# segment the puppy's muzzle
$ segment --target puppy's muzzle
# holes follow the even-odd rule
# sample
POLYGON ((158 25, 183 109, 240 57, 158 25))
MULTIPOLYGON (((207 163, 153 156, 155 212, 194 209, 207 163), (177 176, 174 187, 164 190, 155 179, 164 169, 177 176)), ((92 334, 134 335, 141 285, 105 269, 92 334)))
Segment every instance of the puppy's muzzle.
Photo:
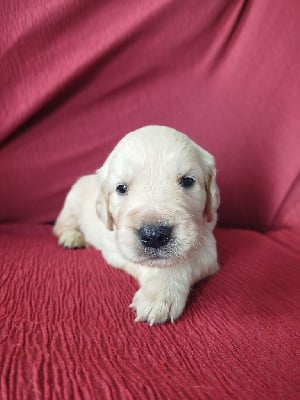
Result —
POLYGON ((137 232, 140 241, 142 245, 146 248, 158 249, 167 245, 171 241, 172 237, 172 226, 164 224, 147 224, 140 227, 137 232))

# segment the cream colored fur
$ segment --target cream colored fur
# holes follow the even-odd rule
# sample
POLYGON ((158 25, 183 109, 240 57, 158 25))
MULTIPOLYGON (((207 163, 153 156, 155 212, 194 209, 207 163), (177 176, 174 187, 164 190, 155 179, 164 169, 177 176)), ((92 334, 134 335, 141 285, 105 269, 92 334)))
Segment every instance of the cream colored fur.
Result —
POLYGON ((191 286, 197 281, 215 273, 218 269, 216 245, 212 231, 216 223, 219 195, 216 183, 214 158, 185 135, 169 127, 155 126, 147 126, 128 134, 119 142, 97 173, 80 178, 71 189, 66 198, 63 209, 57 219, 54 229, 61 245, 72 248, 90 245, 102 251, 103 256, 109 264, 125 271, 138 280, 140 288, 134 296, 131 306, 136 312, 136 321, 147 321, 151 324, 176 320, 183 312, 191 286), (159 249, 145 249, 139 239, 137 232, 143 224, 156 224, 162 221, 172 226, 172 241, 159 249), (185 188, 180 185, 180 178, 189 176, 195 180, 193 187, 185 188), (124 194, 117 193, 116 187, 121 184, 127 184, 128 192, 124 194))

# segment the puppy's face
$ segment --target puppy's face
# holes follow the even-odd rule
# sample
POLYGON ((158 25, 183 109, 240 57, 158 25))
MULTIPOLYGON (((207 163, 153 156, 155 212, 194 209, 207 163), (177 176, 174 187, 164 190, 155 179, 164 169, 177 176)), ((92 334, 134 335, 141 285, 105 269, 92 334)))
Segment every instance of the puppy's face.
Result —
POLYGON ((154 126, 149 126, 130 133, 122 139, 112 152, 103 166, 98 172, 100 184, 100 193, 97 203, 97 213, 110 230, 116 230, 116 238, 118 247, 123 256, 131 262, 152 266, 164 266, 173 265, 189 257, 194 251, 200 247, 204 239, 206 230, 211 222, 211 227, 215 224, 218 201, 218 193, 215 181, 215 170, 213 157, 194 143, 186 136, 170 128, 154 126))

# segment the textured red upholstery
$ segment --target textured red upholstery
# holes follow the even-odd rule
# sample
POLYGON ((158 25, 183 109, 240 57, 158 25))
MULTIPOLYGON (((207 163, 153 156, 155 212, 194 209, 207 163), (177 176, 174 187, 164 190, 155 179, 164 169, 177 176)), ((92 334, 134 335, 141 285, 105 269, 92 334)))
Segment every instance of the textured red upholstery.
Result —
POLYGON ((134 323, 134 316, 128 305, 137 287, 133 279, 121 271, 108 267, 95 249, 68 251, 58 247, 49 229, 28 229, 25 235, 18 227, 13 229, 17 233, 1 234, 1 283, 0 299, 1 309, 0 382, 1 398, 93 399, 299 399, 299 307, 300 299, 299 254, 280 243, 280 235, 275 240, 266 235, 240 230, 216 230, 222 271, 212 279, 196 285, 193 290, 185 313, 176 323, 150 327, 146 324, 134 323))
POLYGON ((299 178, 300 120, 300 53, 299 2, 200 0, 107 1, 51 0, 2 0, 0 6, 0 399, 61 399, 65 400, 92 399, 263 399, 297 400, 300 392, 300 274, 300 182, 299 178), (40 224, 52 222, 60 209, 66 192, 77 177, 97 169, 114 145, 126 132, 147 124, 165 124, 183 131, 216 156, 221 193, 220 222, 216 234, 222 268, 216 276, 194 287, 184 314, 176 323, 150 327, 146 324, 134 322, 134 315, 128 306, 137 287, 134 279, 104 263, 101 253, 94 250, 67 251, 59 248, 49 226, 40 224))
POLYGON ((183 3, 166 0, 101 2, 93 1, 57 0, 46 3, 41 0, 30 1, 2 0, 0 30, 0 137, 5 144, 0 150, 0 220, 48 222, 54 219, 70 184, 79 176, 97 169, 114 144, 128 131, 147 124, 161 124, 173 126, 187 133, 216 156, 222 197, 220 217, 223 225, 256 228, 262 230, 281 225, 282 219, 299 198, 299 176, 300 120, 299 116, 300 90, 299 67, 300 63, 299 40, 299 2, 295 0, 274 5, 274 1, 210 1, 188 0, 183 3))

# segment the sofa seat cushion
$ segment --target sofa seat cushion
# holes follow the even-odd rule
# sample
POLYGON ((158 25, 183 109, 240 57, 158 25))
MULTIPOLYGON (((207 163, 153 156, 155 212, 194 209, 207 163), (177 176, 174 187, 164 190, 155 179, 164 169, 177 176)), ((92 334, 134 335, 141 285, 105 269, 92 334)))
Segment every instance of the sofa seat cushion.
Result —
POLYGON ((262 235, 251 231, 216 229, 221 269, 217 275, 196 285, 192 290, 185 312, 177 322, 153 326, 134 322, 134 314, 128 306, 137 287, 136 282, 123 272, 106 265, 100 253, 93 249, 68 250, 58 247, 50 226, 10 225, 0 227, 0 391, 2 398, 101 399, 179 399, 296 399, 299 394, 299 370, 300 282, 299 273, 300 257, 296 247, 285 245, 285 231, 262 235))

